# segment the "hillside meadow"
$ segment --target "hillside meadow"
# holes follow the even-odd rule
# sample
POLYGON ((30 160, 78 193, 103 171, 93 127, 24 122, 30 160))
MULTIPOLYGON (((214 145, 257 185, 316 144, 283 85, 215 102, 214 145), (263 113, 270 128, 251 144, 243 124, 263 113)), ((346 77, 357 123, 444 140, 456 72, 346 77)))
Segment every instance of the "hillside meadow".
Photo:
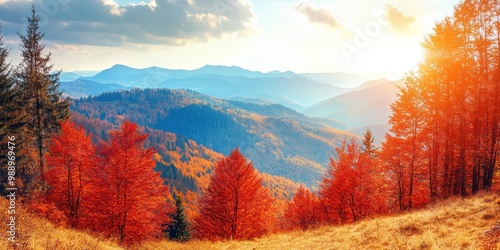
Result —
MULTIPOLYGON (((222 242, 192 241, 185 243, 178 243, 164 240, 144 242, 139 245, 127 247, 127 249, 268 249, 276 250, 281 249, 481 249, 486 241, 494 242, 491 249, 496 249, 496 237, 485 238, 484 232, 492 228, 500 218, 500 195, 493 193, 483 193, 466 199, 454 198, 431 205, 424 209, 405 214, 368 219, 354 224, 341 226, 326 226, 308 231, 297 231, 273 234, 250 241, 226 241, 222 242)), ((22 208, 23 204, 19 204, 17 210, 17 235, 16 239, 17 249, 126 249, 112 239, 106 239, 98 235, 65 228, 61 226, 56 226, 44 218, 28 213, 22 208)), ((15 249, 14 245, 8 244, 4 238, 0 249, 15 249)), ((0 216, 3 226, 8 223, 8 215, 5 211, 0 216)), ((8 207, 7 199, 0 199, 1 207, 8 207)))

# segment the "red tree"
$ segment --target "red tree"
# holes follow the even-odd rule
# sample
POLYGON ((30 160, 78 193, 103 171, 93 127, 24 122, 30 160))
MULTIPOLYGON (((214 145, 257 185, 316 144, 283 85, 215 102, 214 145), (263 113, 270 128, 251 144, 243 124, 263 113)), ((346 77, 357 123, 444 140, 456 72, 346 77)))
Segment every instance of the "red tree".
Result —
POLYGON ((52 137, 51 144, 46 158, 49 169, 45 176, 45 180, 49 187, 47 195, 48 201, 56 206, 61 211, 65 214, 69 221, 69 224, 74 227, 78 226, 82 211, 88 203, 87 198, 90 196, 88 188, 91 180, 89 178, 90 169, 95 165, 94 155, 95 151, 90 136, 86 135, 84 129, 80 127, 76 128, 74 123, 66 121, 61 123, 61 133, 52 137))
POLYGON ((344 141, 343 145, 340 149, 336 149, 338 156, 338 160, 330 159, 330 167, 326 176, 322 182, 320 188, 320 193, 327 217, 332 222, 338 222, 343 223, 354 222, 365 217, 384 212, 386 206, 381 188, 382 178, 381 174, 378 168, 377 160, 371 157, 369 153, 362 153, 358 145, 353 141, 348 144, 344 141))
POLYGON ((154 152, 151 148, 143 149, 143 143, 148 136, 139 132, 137 124, 126 121, 122 125, 120 130, 110 132, 111 136, 110 141, 101 145, 99 149, 99 160, 91 176, 94 184, 93 191, 93 204, 91 218, 89 226, 95 230, 104 232, 106 235, 118 237, 121 242, 129 243, 161 235, 162 225, 166 223, 168 187, 164 186, 159 174, 154 172, 155 163, 152 157, 154 152))
POLYGON ((312 227, 318 226, 322 220, 322 211, 321 207, 320 202, 317 196, 308 189, 300 186, 293 198, 287 205, 284 212, 285 228, 288 229, 295 229, 299 228, 303 230, 306 230, 312 227))
POLYGON ((213 175, 203 197, 200 201, 200 211, 199 215, 195 220, 195 233, 197 237, 213 240, 226 239, 248 239, 262 235, 270 231, 270 223, 274 221, 273 202, 268 189, 262 186, 262 180, 258 175, 252 164, 236 149, 232 151, 230 155, 216 163, 213 175))

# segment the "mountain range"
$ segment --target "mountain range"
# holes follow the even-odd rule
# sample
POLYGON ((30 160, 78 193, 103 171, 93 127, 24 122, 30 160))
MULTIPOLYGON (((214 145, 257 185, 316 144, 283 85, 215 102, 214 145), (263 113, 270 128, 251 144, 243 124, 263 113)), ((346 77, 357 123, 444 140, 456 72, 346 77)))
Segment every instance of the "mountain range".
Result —
POLYGON ((377 142, 381 142, 385 133, 388 129, 387 121, 390 113, 390 104, 395 100, 397 90, 396 86, 402 82, 384 79, 365 81, 374 75, 351 74, 345 73, 309 73, 299 74, 289 71, 284 72, 276 71, 265 73, 247 70, 240 67, 216 66, 208 65, 198 69, 192 70, 166 69, 158 67, 139 69, 117 64, 110 68, 97 72, 65 72, 61 74, 61 88, 66 95, 75 98, 94 96, 104 93, 135 88, 153 88, 190 89, 206 95, 228 100, 259 104, 279 104, 310 116, 325 118, 325 122, 338 129, 349 130, 361 136, 360 131, 364 131, 368 128, 378 132, 374 132, 377 142))
POLYGON ((336 96, 309 107, 302 111, 305 115, 316 117, 330 118, 346 125, 352 129, 348 129, 355 134, 362 136, 366 129, 370 129, 374 135, 376 144, 380 144, 384 139, 385 134, 389 131, 388 121, 392 112, 390 106, 397 98, 398 86, 404 83, 401 81, 390 81, 386 79, 380 79, 367 82, 347 93, 336 96))
POLYGON ((284 72, 276 71, 265 73, 247 70, 236 66, 213 66, 209 65, 193 70, 166 69, 158 67, 152 67, 141 69, 134 68, 123 65, 114 65, 113 67, 103 70, 92 76, 80 76, 76 73, 68 72, 61 75, 61 87, 67 95, 77 98, 121 89, 140 88, 155 88, 188 89, 218 98, 245 101, 254 100, 260 102, 268 102, 280 104, 298 111, 302 111, 306 108, 335 96, 346 93, 353 89, 345 86, 360 85, 364 79, 369 79, 369 75, 339 73, 311 74, 299 74, 289 71, 284 72))

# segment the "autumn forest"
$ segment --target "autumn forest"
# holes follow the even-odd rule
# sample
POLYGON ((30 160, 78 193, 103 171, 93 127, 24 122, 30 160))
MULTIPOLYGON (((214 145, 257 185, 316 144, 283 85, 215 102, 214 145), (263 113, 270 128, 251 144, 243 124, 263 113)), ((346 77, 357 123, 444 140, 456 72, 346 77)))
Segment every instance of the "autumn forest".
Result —
MULTIPOLYGON (((339 128, 332 120, 308 116, 277 104, 258 104, 216 98, 187 89, 139 88, 107 92, 96 96, 70 98, 60 90, 60 72, 52 68, 52 57, 43 44, 44 34, 39 24, 40 18, 34 6, 28 18, 26 30, 18 36, 23 58, 19 65, 10 65, 9 49, 0 33, 0 162, 1 190, 4 196, 15 193, 15 203, 58 226, 87 232, 115 240, 122 246, 132 246, 148 240, 199 241, 248 240, 283 232, 302 232, 327 226, 342 226, 374 218, 408 213, 447 199, 472 196, 483 191, 494 192, 499 190, 500 110, 500 0, 464 0, 454 7, 453 15, 437 22, 422 44, 424 58, 414 70, 409 70, 398 88, 396 101, 391 104, 390 128, 381 144, 377 144, 370 128, 360 137, 339 128)), ((19 234, 12 239, 28 236, 19 234)))

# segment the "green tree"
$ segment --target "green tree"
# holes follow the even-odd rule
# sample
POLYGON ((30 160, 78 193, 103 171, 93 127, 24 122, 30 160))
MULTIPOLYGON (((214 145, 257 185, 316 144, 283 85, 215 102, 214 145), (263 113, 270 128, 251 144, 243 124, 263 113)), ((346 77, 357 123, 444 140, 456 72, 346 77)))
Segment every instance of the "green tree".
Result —
POLYGON ((30 149, 25 154, 31 156, 33 160, 29 167, 31 172, 35 175, 39 175, 42 180, 46 168, 44 160, 44 155, 48 149, 47 145, 52 134, 58 132, 60 128, 59 122, 65 120, 70 117, 69 106, 69 98, 63 99, 62 94, 58 89, 60 71, 53 73, 52 69, 53 65, 50 64, 51 54, 43 55, 45 45, 41 44, 41 41, 44 36, 39 27, 40 16, 36 12, 33 5, 31 11, 31 16, 27 17, 28 24, 26 30, 26 34, 19 34, 21 42, 22 60, 15 73, 15 80, 19 87, 22 94, 23 108, 26 113, 26 126, 24 135, 26 143, 25 147, 30 149))
POLYGON ((16 94, 13 82, 11 78, 11 67, 7 60, 8 60, 9 50, 8 48, 4 47, 3 36, 0 32, 0 99, 2 100, 2 104, 0 107, 0 136, 2 140, 8 135, 11 130, 10 127, 15 119, 15 115, 12 111, 15 106, 15 98, 16 94))
MULTIPOLYGON (((19 90, 14 83, 11 73, 11 66, 8 62, 9 49, 4 46, 3 36, 0 32, 0 98, 1 102, 0 109, 0 141, 2 142, 0 145, 0 176, 6 176, 7 164, 6 165, 7 147, 6 138, 9 136, 13 136, 18 137, 19 133, 18 132, 22 126, 21 119, 21 107, 18 103, 19 90)), ((0 185, 0 192, 3 192, 4 188, 4 181, 0 185)), ((14 142, 17 143, 18 140, 14 142)))
POLYGON ((190 240, 191 236, 189 223, 185 214, 183 202, 182 197, 176 194, 175 199, 175 205, 176 209, 174 213, 170 214, 171 222, 168 226, 164 232, 168 233, 168 237, 172 240, 183 242, 190 240))

